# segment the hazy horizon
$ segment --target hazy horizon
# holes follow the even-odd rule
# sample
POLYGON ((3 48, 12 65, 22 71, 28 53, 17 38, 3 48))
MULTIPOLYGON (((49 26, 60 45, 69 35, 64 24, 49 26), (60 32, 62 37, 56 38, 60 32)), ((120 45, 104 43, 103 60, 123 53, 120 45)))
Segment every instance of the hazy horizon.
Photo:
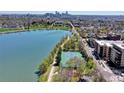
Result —
MULTIPOLYGON (((68 11, 69 14, 76 15, 124 15, 124 11, 68 11)), ((0 14, 29 14, 27 13, 34 14, 40 14, 51 13, 55 13, 55 11, 0 11, 0 14)), ((67 11, 57 11, 60 13, 64 13, 67 11)))

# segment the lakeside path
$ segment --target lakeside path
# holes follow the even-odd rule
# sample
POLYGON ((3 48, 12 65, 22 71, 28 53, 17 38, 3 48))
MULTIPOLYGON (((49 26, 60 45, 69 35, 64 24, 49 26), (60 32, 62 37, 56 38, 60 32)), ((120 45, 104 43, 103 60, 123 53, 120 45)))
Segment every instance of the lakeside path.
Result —
MULTIPOLYGON (((49 74, 47 82, 52 82, 52 78, 55 72, 56 66, 53 65, 56 63, 56 58, 58 50, 57 51, 54 57, 54 60, 51 66, 52 66, 51 69, 50 73, 49 74)), ((68 42, 69 38, 69 35, 68 37, 63 43, 60 47, 63 48, 64 44, 66 44, 68 42)))
POLYGON ((0 34, 4 34, 15 33, 24 32, 28 32, 40 30, 54 30, 52 29, 31 29, 27 30, 29 29, 25 29, 23 30, 16 30, 8 31, 0 32, 0 34))
POLYGON ((6 31, 0 32, 0 34, 4 34, 15 33, 22 32, 26 32, 28 30, 14 30, 12 31, 6 31))

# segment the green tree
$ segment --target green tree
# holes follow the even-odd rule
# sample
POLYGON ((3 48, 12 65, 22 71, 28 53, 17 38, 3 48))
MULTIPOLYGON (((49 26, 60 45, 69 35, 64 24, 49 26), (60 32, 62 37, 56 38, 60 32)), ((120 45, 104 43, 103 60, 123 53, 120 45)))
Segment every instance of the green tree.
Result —
MULTIPOLYGON (((75 57, 71 59, 67 62, 67 66, 72 70, 76 72, 78 79, 78 80, 83 76, 84 68, 85 70, 85 65, 83 61, 84 60, 79 59, 81 58, 75 57)), ((71 79, 74 79, 71 81, 76 80, 77 80, 77 78, 72 76, 71 79)))

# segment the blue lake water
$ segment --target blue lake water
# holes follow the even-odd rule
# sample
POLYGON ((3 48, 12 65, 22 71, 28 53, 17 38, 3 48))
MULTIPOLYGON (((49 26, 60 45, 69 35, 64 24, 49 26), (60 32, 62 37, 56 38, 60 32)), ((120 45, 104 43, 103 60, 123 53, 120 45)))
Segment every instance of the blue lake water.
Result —
POLYGON ((36 72, 39 65, 45 57, 47 57, 50 52, 54 47, 62 38, 63 37, 71 33, 67 32, 69 31, 57 30, 52 30, 48 31, 42 30, 44 31, 39 31, 23 32, 7 34, 1 34, 0 37, 0 81, 3 82, 30 82, 37 81, 37 75, 35 74, 35 70, 36 72))

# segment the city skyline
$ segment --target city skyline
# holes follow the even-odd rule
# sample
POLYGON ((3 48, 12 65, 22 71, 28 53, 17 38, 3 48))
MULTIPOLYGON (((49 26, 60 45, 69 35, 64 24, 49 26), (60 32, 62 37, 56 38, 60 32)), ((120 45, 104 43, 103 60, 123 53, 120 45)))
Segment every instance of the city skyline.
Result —
MULTIPOLYGON (((124 15, 124 11, 68 11, 69 14, 76 15, 124 15)), ((27 13, 32 14, 40 14, 51 13, 55 13, 56 11, 0 11, 0 14, 29 14, 27 13)), ((57 12, 61 13, 65 13, 67 11, 57 11, 57 12)))

